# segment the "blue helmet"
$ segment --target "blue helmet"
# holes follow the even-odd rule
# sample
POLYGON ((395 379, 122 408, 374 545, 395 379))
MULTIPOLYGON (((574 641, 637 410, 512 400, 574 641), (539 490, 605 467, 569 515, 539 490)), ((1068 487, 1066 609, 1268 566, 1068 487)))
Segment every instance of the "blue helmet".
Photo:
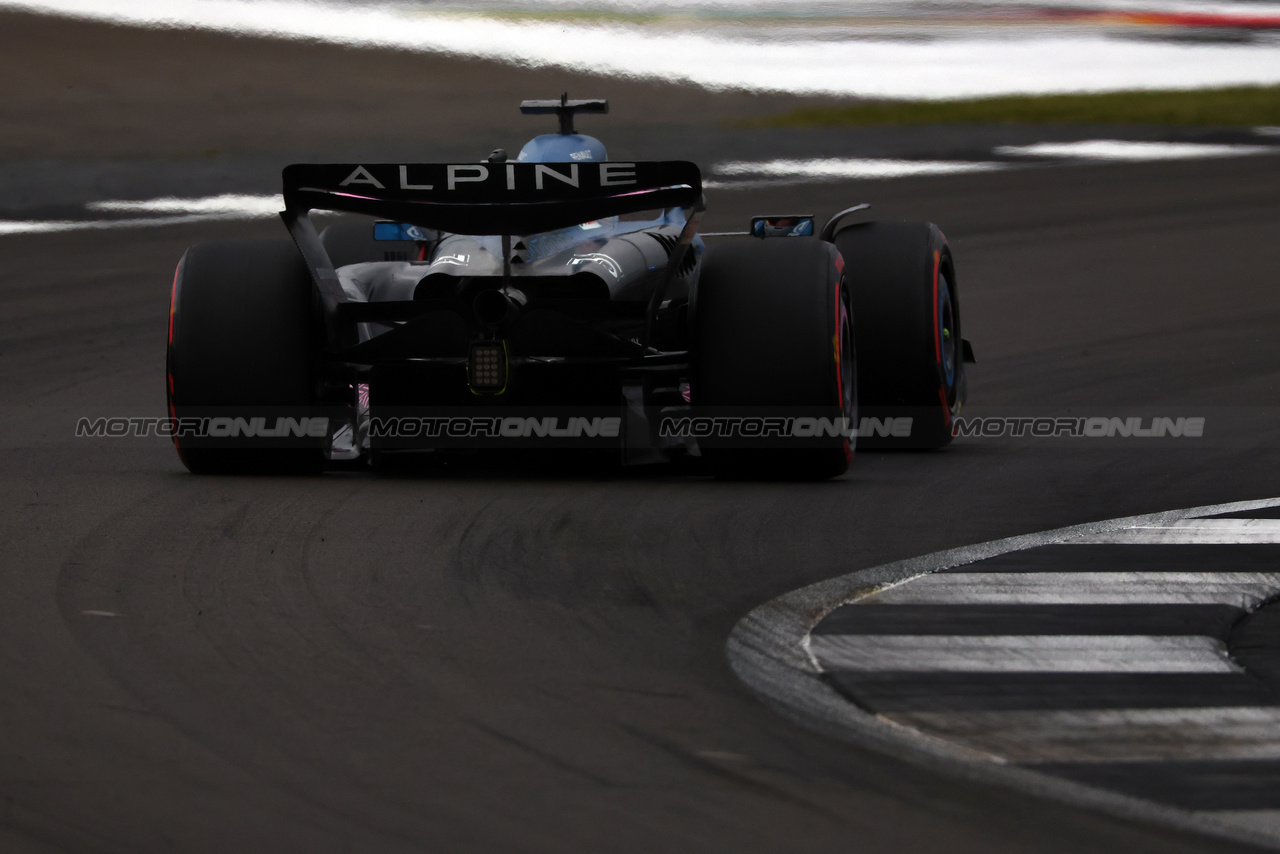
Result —
POLYGON ((523 162, 540 162, 544 163, 567 162, 598 162, 607 160, 607 154, 603 143, 593 137, 572 132, 571 134, 546 134, 538 136, 528 142, 520 151, 517 160, 523 162))

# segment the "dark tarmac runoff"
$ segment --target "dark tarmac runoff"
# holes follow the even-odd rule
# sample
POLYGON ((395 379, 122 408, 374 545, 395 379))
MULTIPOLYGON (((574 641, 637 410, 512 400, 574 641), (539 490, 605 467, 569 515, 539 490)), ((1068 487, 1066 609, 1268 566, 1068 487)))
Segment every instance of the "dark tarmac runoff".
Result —
MULTIPOLYGON (((0 237, 1 382, 0 529, 0 850, 19 852, 301 851, 724 852, 1228 852, 1242 846, 1114 818, 938 773, 808 732, 769 710, 737 681, 726 663, 725 640, 736 621, 762 602, 811 582, 927 552, 1100 519, 1269 496, 1280 486, 1280 301, 1274 247, 1280 244, 1280 156, 1217 160, 1041 168, 889 181, 812 183, 710 192, 705 231, 739 229, 753 213, 802 208, 822 215, 868 200, 879 217, 935 220, 954 247, 966 332, 978 352, 969 387, 973 413, 1206 416, 1204 438, 1142 443, 963 438, 941 453, 860 453, 847 476, 823 484, 725 483, 660 467, 609 473, 480 467, 394 476, 347 472, 312 478, 190 476, 164 438, 75 438, 78 417, 162 414, 166 312, 175 261, 193 241, 286 234, 274 220, 0 237)), ((181 74, 136 92, 98 152, 91 131, 105 105, 72 106, 15 93, 1 156, 11 177, 27 163, 91 164, 129 155, 182 172, 179 152, 208 146, 227 175, 356 148, 356 131, 301 118, 316 103, 340 115, 351 89, 292 106, 256 131, 229 98, 211 110, 179 97, 181 74)), ((208 91, 218 88, 208 57, 270 59, 265 42, 130 33, 3 15, 0 43, 45 39, 46 52, 0 51, 9 78, 36 79, 59 57, 78 56, 85 78, 114 52, 142 65, 139 44, 190 56, 208 91)), ((663 104, 664 88, 476 64, 476 112, 563 90, 663 104)), ((689 117, 689 108, 718 96, 694 93, 668 111, 591 129, 624 151, 662 131, 673 148, 723 116, 689 117)), ((392 68, 405 57, 291 45, 279 55, 329 81, 374 61, 392 68)), ((451 139, 478 152, 534 132, 506 113, 492 125, 459 123, 451 139)), ((388 121, 369 143, 378 152, 402 152, 430 123, 388 121)), ((404 105, 381 87, 359 109, 397 116, 404 105)), ((246 103, 263 104, 268 85, 227 72, 246 103)), ((53 209, 73 201, 73 188, 24 209, 53 209)), ((748 96, 728 96, 726 112, 756 110, 748 96)))

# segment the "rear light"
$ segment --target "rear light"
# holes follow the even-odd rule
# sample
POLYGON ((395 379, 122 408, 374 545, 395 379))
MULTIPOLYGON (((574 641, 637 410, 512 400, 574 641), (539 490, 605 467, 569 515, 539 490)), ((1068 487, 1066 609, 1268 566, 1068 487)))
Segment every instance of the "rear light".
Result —
POLYGON ((500 393, 505 390, 507 384, 508 368, 505 343, 501 341, 476 341, 471 344, 468 361, 468 383, 473 392, 482 393, 500 393))

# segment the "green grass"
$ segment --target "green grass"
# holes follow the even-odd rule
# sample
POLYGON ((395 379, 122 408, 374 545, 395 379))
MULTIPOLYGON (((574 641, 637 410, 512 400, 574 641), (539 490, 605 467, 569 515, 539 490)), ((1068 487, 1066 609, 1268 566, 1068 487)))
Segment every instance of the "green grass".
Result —
POLYGON ((781 114, 731 122, 732 127, 769 127, 810 128, 879 125, 977 123, 1056 124, 1137 124, 1203 126, 1245 126, 1280 125, 1280 86, 1253 86, 1206 90, 1157 92, 1151 91, 1035 96, 1015 96, 949 101, 867 101, 842 106, 798 108, 781 114))

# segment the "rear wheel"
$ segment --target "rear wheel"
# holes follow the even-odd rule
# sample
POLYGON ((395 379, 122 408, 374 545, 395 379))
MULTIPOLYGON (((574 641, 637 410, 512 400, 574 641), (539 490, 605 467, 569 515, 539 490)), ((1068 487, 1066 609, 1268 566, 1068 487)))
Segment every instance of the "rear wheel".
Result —
POLYGON ((197 473, 311 471, 320 470, 327 433, 310 417, 314 394, 315 331, 311 279, 297 249, 290 241, 245 241, 197 244, 186 251, 174 276, 167 355, 167 394, 179 457, 189 470, 197 473))
POLYGON ((804 237, 734 243, 707 251, 692 298, 693 374, 691 384, 694 412, 703 425, 713 425, 720 418, 738 419, 733 429, 716 426, 712 435, 698 436, 699 449, 716 476, 823 479, 841 475, 852 461, 853 445, 850 427, 856 425, 856 376, 852 309, 836 251, 830 244, 804 237))
POLYGON ((965 396, 959 305, 950 250, 940 230, 931 223, 871 222, 845 227, 833 239, 845 262, 853 299, 858 365, 859 412, 863 428, 858 441, 865 448, 936 448, 950 443, 952 420, 965 396))

